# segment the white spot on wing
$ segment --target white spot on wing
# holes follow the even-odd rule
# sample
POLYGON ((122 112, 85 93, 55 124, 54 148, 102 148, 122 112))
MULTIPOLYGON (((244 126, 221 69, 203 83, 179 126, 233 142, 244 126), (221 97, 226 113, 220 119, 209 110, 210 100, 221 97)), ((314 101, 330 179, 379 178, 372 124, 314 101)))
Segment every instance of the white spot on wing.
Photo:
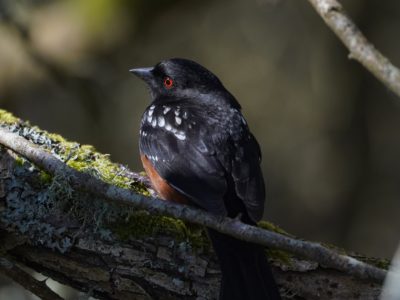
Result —
POLYGON ((157 123, 157 120, 154 118, 151 122, 152 127, 156 127, 157 123))
POLYGON ((185 140, 186 138, 186 137, 185 133, 181 131, 178 131, 173 134, 180 140, 185 140))
POLYGON ((165 124, 165 120, 163 116, 158 116, 158 122, 157 120, 158 124, 159 127, 163 127, 165 124))
POLYGON ((149 159, 153 161, 158 161, 159 160, 158 156, 154 155, 155 156, 151 156, 150 154, 149 159))
POLYGON ((152 116, 154 111, 155 107, 153 104, 149 109, 148 114, 150 116, 152 116))
POLYGON ((163 112, 164 115, 168 113, 171 109, 171 107, 167 106, 165 106, 163 112))
POLYGON ((165 126, 165 128, 167 131, 171 131, 172 128, 170 124, 168 122, 165 126))
POLYGON ((184 111, 183 116, 184 119, 187 119, 188 118, 188 114, 187 111, 184 111))
POLYGON ((179 125, 182 123, 182 119, 180 117, 176 116, 175 119, 176 124, 179 125))

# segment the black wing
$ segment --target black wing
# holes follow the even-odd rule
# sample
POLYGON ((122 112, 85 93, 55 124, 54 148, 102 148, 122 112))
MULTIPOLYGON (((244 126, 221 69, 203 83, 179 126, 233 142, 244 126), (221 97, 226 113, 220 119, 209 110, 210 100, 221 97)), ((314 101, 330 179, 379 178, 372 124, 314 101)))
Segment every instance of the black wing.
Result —
POLYGON ((150 117, 149 116, 152 107, 146 111, 143 117, 142 122, 140 141, 140 152, 148 157, 159 174, 165 180, 173 187, 188 197, 197 205, 213 213, 221 215, 226 215, 226 211, 223 200, 226 189, 225 175, 223 169, 217 158, 209 140, 206 136, 205 127, 203 120, 189 110, 170 104, 171 105, 158 106, 154 107, 150 117), (176 117, 179 122, 179 125, 176 121, 176 117))
POLYGON ((259 220, 262 215, 265 195, 263 179, 259 165, 261 157, 259 147, 253 136, 248 130, 246 123, 238 110, 232 109, 224 112, 189 106, 166 104, 164 105, 151 107, 146 111, 142 120, 140 143, 140 151, 150 159, 157 172, 173 187, 187 196, 197 205, 215 214, 226 215, 227 211, 224 201, 226 195, 232 196, 232 192, 228 190, 232 181, 236 195, 243 202, 250 217, 255 221, 259 220), (180 122, 176 122, 176 116, 180 122))
POLYGON ((253 221, 259 221, 262 217, 264 211, 265 193, 264 179, 260 168, 261 154, 259 146, 253 135, 249 132, 242 135, 239 142, 237 142, 235 159, 232 164, 232 169, 231 173, 235 184, 236 195, 242 200, 247 210, 247 212, 253 221))

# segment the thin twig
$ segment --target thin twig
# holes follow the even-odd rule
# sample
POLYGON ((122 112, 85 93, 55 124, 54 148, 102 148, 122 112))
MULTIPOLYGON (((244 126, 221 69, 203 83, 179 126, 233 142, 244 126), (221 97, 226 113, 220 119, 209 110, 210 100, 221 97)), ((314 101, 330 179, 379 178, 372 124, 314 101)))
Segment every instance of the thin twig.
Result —
POLYGON ((315 261, 322 265, 346 272, 362 278, 369 278, 381 283, 386 275, 386 271, 360 261, 348 256, 339 254, 317 243, 303 241, 245 224, 237 220, 213 215, 202 210, 161 200, 157 198, 140 195, 131 190, 120 188, 109 184, 87 173, 83 173, 71 168, 58 159, 49 152, 18 135, 0 127, 0 143, 23 156, 40 168, 53 175, 60 174, 68 178, 71 187, 80 190, 99 196, 110 202, 146 209, 152 212, 171 216, 190 222, 206 226, 239 239, 259 244, 273 248, 278 248, 315 261))
POLYGON ((43 300, 63 300, 63 298, 61 297, 46 285, 45 281, 40 281, 36 279, 13 263, 8 260, 4 258, 0 257, 0 273, 11 279, 15 282, 19 284, 43 300))
POLYGON ((358 61, 379 80, 400 97, 400 70, 395 66, 370 43, 347 14, 340 3, 336 0, 308 0, 325 22, 334 32, 344 44, 350 52, 349 57, 358 61))

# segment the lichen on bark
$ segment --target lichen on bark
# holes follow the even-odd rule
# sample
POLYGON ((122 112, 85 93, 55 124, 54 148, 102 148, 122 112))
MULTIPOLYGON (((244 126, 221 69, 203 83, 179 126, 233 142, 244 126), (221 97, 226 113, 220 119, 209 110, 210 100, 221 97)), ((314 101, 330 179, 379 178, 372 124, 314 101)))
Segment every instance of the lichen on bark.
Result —
MULTIPOLYGON (((101 299, 126 299, 134 297, 138 299, 216 299, 220 275, 216 259, 212 251, 203 227, 170 217, 128 207, 122 204, 114 204, 89 193, 75 190, 70 186, 65 174, 50 175, 10 150, 0 147, 0 242, 9 246, 3 252, 14 261, 29 267, 82 291, 91 291, 93 295, 101 299), (21 243, 11 243, 10 238, 21 237, 21 243)), ((122 187, 131 189, 138 193, 149 195, 150 191, 137 174, 133 176, 125 166, 112 163, 108 155, 97 153, 93 147, 68 141, 58 135, 50 134, 16 118, 10 114, 0 110, 0 126, 16 133, 47 150, 60 160, 79 171, 88 173, 104 181, 122 187)), ((324 269, 315 262, 304 260, 280 250, 268 250, 268 255, 272 257, 273 269, 284 297, 305 296, 309 299, 317 299, 322 295, 339 298, 356 299, 352 295, 379 295, 379 284, 360 280, 330 269, 324 269)), ((282 229, 267 222, 261 222, 260 227, 291 236, 282 229)))
MULTIPOLYGON (((22 205, 20 195, 13 193, 7 196, 8 207, 14 208, 13 213, 3 212, 3 222, 15 226, 22 232, 26 232, 26 228, 35 224, 35 218, 39 220, 55 213, 70 216, 80 224, 92 224, 95 230, 106 236, 114 232, 121 238, 126 238, 130 236, 141 237, 167 234, 180 241, 185 241, 197 247, 207 245, 207 239, 202 228, 192 225, 187 225, 183 221, 169 217, 149 214, 148 212, 111 204, 73 190, 69 187, 67 178, 63 178, 63 174, 52 176, 45 172, 36 168, 25 159, 15 154, 16 166, 16 174, 20 175, 26 171, 36 174, 38 179, 36 183, 40 189, 34 202, 30 201, 22 205), (31 217, 28 222, 20 213, 24 215, 28 212, 31 217), (40 210, 36 210, 39 205, 40 210)), ((122 187, 132 189, 136 192, 146 195, 150 194, 148 188, 141 183, 126 176, 127 170, 123 165, 112 163, 108 155, 98 153, 93 146, 71 142, 56 134, 52 134, 23 122, 6 111, 0 110, 0 126, 4 127, 45 148, 69 166, 79 171, 86 172, 106 182, 122 187)), ((57 244, 47 245, 65 252, 71 244, 72 240, 68 238, 61 241, 57 244)), ((63 226, 59 228, 40 228, 49 234, 53 233, 59 236, 68 229, 63 226)))

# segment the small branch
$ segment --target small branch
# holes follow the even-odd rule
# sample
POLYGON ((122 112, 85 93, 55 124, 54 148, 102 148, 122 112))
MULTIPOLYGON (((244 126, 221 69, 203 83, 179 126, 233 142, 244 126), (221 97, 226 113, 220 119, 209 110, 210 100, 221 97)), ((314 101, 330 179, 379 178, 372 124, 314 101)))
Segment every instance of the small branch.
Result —
POLYGON ((325 22, 334 32, 348 49, 350 53, 349 57, 357 60, 379 80, 400 97, 400 70, 395 66, 370 43, 363 34, 349 17, 339 2, 335 0, 308 0, 325 22))
POLYGON ((64 300, 58 294, 53 291, 46 285, 45 281, 41 281, 37 280, 30 275, 28 273, 21 269, 13 263, 6 259, 0 257, 0 273, 16 282, 43 300, 64 300))
POLYGON ((116 187, 100 180, 89 174, 76 171, 65 164, 50 153, 20 136, 5 129, 0 128, 0 143, 23 156, 39 167, 52 175, 61 174, 65 177, 69 178, 69 182, 72 188, 84 191, 103 198, 111 202, 146 209, 152 212, 172 216, 189 222, 206 226, 239 239, 263 245, 268 247, 281 249, 312 260, 326 266, 352 274, 361 278, 370 278, 381 283, 386 275, 386 271, 360 261, 348 256, 339 254, 334 251, 324 247, 318 243, 308 242, 294 239, 283 235, 247 225, 236 220, 212 215, 202 210, 187 206, 171 203, 157 198, 144 196, 127 189, 116 187))

